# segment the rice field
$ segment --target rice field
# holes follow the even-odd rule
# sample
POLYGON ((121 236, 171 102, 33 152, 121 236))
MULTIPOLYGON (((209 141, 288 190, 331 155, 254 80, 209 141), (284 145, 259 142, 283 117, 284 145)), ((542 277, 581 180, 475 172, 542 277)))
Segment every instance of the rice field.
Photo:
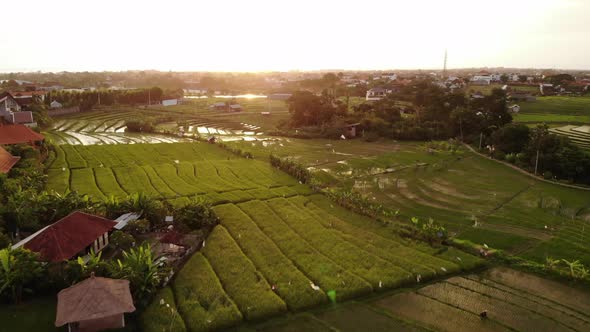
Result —
POLYGON ((526 123, 549 123, 572 124, 582 125, 590 123, 590 97, 546 96, 548 97, 538 97, 536 101, 523 102, 519 103, 521 108, 519 114, 513 115, 514 121, 526 123))
POLYGON ((414 216, 423 219, 432 218, 444 224, 453 236, 481 246, 485 245, 543 263, 546 257, 580 260, 590 266, 590 247, 586 230, 587 223, 590 218, 590 191, 567 188, 535 180, 498 163, 464 150, 455 153, 428 148, 424 143, 379 142, 310 140, 282 139, 268 142, 232 142, 234 146, 253 152, 255 158, 261 159, 271 153, 296 160, 308 166, 311 171, 329 187, 352 188, 363 193, 366 197, 399 213, 398 219, 407 220, 414 216))
POLYGON ((270 167, 267 162, 237 158, 232 154, 211 144, 193 141, 189 143, 163 144, 75 145, 60 145, 56 147, 55 157, 48 170, 47 189, 62 193, 68 190, 86 194, 100 200, 111 196, 124 197, 132 193, 141 192, 152 197, 179 202, 195 196, 206 198, 214 204, 283 196, 291 196, 310 193, 311 189, 300 184, 289 176, 270 167))
MULTIPOLYGON (((188 331, 202 331, 229 327, 244 322, 255 322, 284 313, 299 312, 330 303, 338 303, 361 296, 379 293, 402 286, 412 286, 434 277, 465 271, 481 264, 479 259, 448 247, 443 253, 426 245, 402 239, 389 232, 384 232, 381 225, 335 206, 325 205, 329 202, 324 196, 315 194, 273 198, 265 200, 255 199, 243 202, 215 205, 214 210, 221 220, 207 239, 201 252, 193 255, 170 286, 174 293, 175 305, 188 331), (339 215, 348 215, 342 220, 339 215)), ((151 307, 159 306, 158 295, 151 307)), ((148 322, 152 319, 144 315, 143 320, 148 322)))
POLYGON ((469 275, 449 278, 443 282, 429 285, 410 292, 401 293, 369 302, 395 317, 429 329, 440 331, 584 331, 590 330, 590 317, 588 309, 589 294, 585 291, 566 286, 531 275, 504 268, 496 268, 477 275, 469 275), (478 314, 487 310, 487 318, 482 320, 478 314))
POLYGON ((562 136, 568 137, 571 142, 577 145, 582 148, 586 149, 590 149, 590 125, 579 126, 577 125, 568 125, 560 127, 552 128, 549 131, 554 134, 562 136))
POLYGON ((151 133, 147 134, 126 133, 125 121, 131 119, 143 119, 158 122, 156 128, 158 132, 179 133, 178 122, 183 122, 188 126, 185 131, 185 135, 213 136, 242 136, 254 139, 265 131, 275 129, 279 122, 287 119, 289 115, 284 101, 268 101, 264 99, 240 99, 236 101, 244 107, 244 111, 239 113, 229 113, 210 109, 209 106, 216 102, 227 102, 225 98, 206 99, 189 101, 182 105, 164 107, 155 105, 148 108, 144 107, 99 107, 90 112, 78 113, 56 117, 52 128, 44 134, 58 144, 100 145, 107 144, 164 143, 182 142, 187 140, 179 137, 151 133), (158 120, 167 117, 174 119, 166 121, 158 120), (270 112, 270 115, 262 115, 261 112, 270 112))

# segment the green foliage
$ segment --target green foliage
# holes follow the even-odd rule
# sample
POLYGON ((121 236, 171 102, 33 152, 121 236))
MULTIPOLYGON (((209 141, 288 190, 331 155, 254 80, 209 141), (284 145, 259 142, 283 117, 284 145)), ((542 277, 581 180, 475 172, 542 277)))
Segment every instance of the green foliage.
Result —
POLYGON ((427 221, 420 221, 420 219, 412 216, 411 221, 417 233, 417 237, 422 239, 428 242, 432 245, 435 244, 440 244, 446 240, 448 236, 447 232, 445 227, 436 222, 430 217, 427 221))
POLYGON ((183 225, 191 230, 204 229, 210 229, 219 222, 217 217, 211 208, 211 204, 201 198, 192 198, 187 204, 179 208, 175 209, 175 222, 183 225))
POLYGON ((302 183, 307 184, 311 179, 311 174, 307 168, 300 164, 290 159, 284 158, 280 158, 270 154, 270 162, 272 166, 277 168, 281 170, 294 177, 302 183))
POLYGON ((291 114, 291 118, 290 127, 297 127, 320 126, 329 123, 334 117, 343 115, 346 111, 345 105, 340 101, 335 99, 329 95, 325 94, 319 96, 307 91, 296 91, 287 102, 289 106, 289 111, 291 114))
POLYGON ((126 232, 129 232, 130 234, 137 235, 143 234, 149 232, 150 228, 150 223, 148 220, 144 219, 137 219, 139 220, 134 220, 129 222, 125 228, 126 232))
POLYGON ((38 259, 38 254, 32 252, 26 249, 21 248, 15 249, 7 248, 0 250, 0 295, 8 297, 14 303, 20 303, 24 292, 32 292, 35 282, 41 277, 44 272, 44 268, 38 259))
POLYGON ((141 314, 140 319, 141 331, 148 332, 183 332, 187 331, 184 321, 179 313, 175 303, 174 295, 170 287, 165 287, 157 292, 152 302, 141 314))
POLYGON ((111 264, 111 274, 114 278, 125 279, 129 280, 132 294, 135 302, 141 304, 145 304, 149 296, 154 292, 161 281, 163 270, 155 261, 151 248, 149 244, 145 244, 136 248, 132 248, 123 252, 123 260, 119 259, 111 264))
POLYGON ((83 280, 89 278, 93 274, 99 276, 103 276, 108 277, 108 263, 102 259, 102 252, 95 253, 92 249, 85 258, 79 257, 77 259, 69 260, 65 268, 65 274, 66 280, 69 285, 72 285, 83 280))
POLYGON ((122 231, 115 231, 110 235, 109 240, 109 242, 117 248, 125 250, 130 248, 135 241, 134 237, 133 236, 122 231))

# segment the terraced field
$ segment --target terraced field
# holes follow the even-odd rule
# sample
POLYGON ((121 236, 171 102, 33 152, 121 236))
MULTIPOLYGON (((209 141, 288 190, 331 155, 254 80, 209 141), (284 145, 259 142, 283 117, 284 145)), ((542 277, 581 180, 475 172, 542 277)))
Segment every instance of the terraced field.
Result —
POLYGON ((514 115, 515 122, 532 123, 551 123, 584 125, 590 123, 590 97, 546 96, 548 97, 538 97, 536 101, 518 103, 521 107, 519 114, 514 115))
POLYGON ((180 138, 154 134, 147 134, 125 133, 125 121, 131 119, 145 119, 159 122, 156 129, 160 132, 178 133, 178 121, 186 123, 188 127, 185 133, 206 136, 212 135, 224 137, 243 136, 253 139, 262 134, 264 130, 273 130, 280 121, 288 118, 288 113, 284 102, 252 99, 241 99, 237 101, 243 106, 245 111, 240 113, 227 113, 210 109, 209 105, 220 101, 224 102, 228 99, 217 98, 190 101, 183 105, 164 107, 160 106, 142 107, 99 107, 95 111, 59 116, 55 118, 53 128, 45 134, 58 144, 80 144, 84 145, 176 142, 185 141, 180 138), (173 117, 174 121, 163 122, 158 119, 173 117), (272 115, 263 115, 260 113, 271 110, 272 115))
MULTIPOLYGON (((297 195, 290 197, 279 197, 216 205, 214 209, 221 221, 208 238, 203 249, 190 259, 171 286, 174 297, 169 297, 180 314, 183 324, 188 330, 197 331, 225 328, 246 321, 255 321, 282 313, 296 312, 332 302, 338 302, 402 286, 414 285, 434 277, 471 269, 482 263, 478 258, 450 248, 441 251, 420 243, 404 240, 394 235, 392 231, 370 220, 334 206, 322 195, 297 195)), ((162 326, 155 318, 143 316, 144 327, 149 331, 160 331, 162 326)), ((148 312, 152 315, 160 305, 156 300, 148 312)))
POLYGON ((445 224, 452 234, 461 239, 503 250, 543 263, 547 256, 571 260, 580 259, 585 265, 590 265, 590 247, 586 230, 587 223, 590 218, 590 191, 567 188, 535 180, 496 162, 482 157, 465 150, 455 153, 427 148, 423 143, 402 143, 388 142, 367 144, 360 141, 298 140, 291 139, 272 142, 236 142, 231 144, 253 152, 256 159, 262 159, 270 153, 295 159, 311 168, 319 179, 333 187, 354 188, 370 199, 394 210, 399 210, 399 218, 406 220, 414 216, 424 219, 432 218, 445 224))
POLYGON ((504 268, 496 268, 479 275, 470 275, 450 278, 441 283, 432 284, 412 292, 398 294, 371 302, 371 304, 398 318, 426 328, 443 331, 588 331, 590 327, 590 296, 587 292, 572 288, 531 275, 504 268), (479 314, 485 310, 488 315, 488 319, 480 319, 479 314))
POLYGON ((62 193, 68 190, 74 190, 98 199, 103 199, 110 196, 121 197, 137 192, 142 192, 153 197, 168 199, 180 203, 193 196, 201 196, 214 203, 244 201, 259 198, 281 197, 310 193, 310 188, 299 184, 287 175, 272 168, 266 162, 237 158, 228 152, 210 144, 195 141, 190 143, 161 144, 105 145, 57 145, 54 161, 49 166, 47 188, 62 193))
POLYGON ((550 132, 558 135, 565 136, 569 138, 571 142, 585 149, 590 149, 590 125, 579 126, 575 125, 567 125, 562 127, 552 128, 549 130, 550 132))

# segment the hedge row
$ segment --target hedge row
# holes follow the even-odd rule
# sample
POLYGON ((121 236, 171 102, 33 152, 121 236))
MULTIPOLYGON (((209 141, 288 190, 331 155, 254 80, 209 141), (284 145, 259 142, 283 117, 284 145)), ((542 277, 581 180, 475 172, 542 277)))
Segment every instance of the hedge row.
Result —
POLYGON ((224 291, 212 268, 205 257, 200 253, 195 253, 185 265, 182 270, 178 273, 172 286, 176 297, 178 309, 184 319, 185 323, 190 331, 205 331, 226 328, 237 324, 243 319, 242 315, 235 304, 224 291))
POLYGON ((228 294, 235 302, 244 316, 248 320, 256 320, 283 312, 287 310, 286 305, 279 296, 275 294, 265 279, 256 269, 250 261, 242 252, 235 242, 223 226, 217 225, 208 237, 206 243, 203 253, 208 259, 228 294))
POLYGON ((185 324, 177 309, 174 298, 174 294, 169 286, 160 290, 155 296, 152 302, 142 313, 140 319, 141 331, 148 332, 159 332, 166 331, 183 332, 187 331, 185 324))
POLYGON ((287 200, 282 198, 268 200, 268 204, 278 216, 311 245, 323 254, 341 265, 348 270, 370 282, 374 289, 385 288, 392 288, 412 280, 412 274, 400 268, 383 259, 371 254, 364 250, 344 240, 332 231, 326 229, 316 220, 310 215, 304 211, 296 207, 287 200))
POLYGON ((352 273, 322 254, 309 244, 282 221, 280 217, 273 212, 266 204, 260 201, 254 200, 238 205, 264 232, 280 249, 284 254, 292 260, 294 264, 319 286, 324 291, 335 291, 337 295, 338 300, 348 299, 371 292, 373 287, 366 281, 352 273))
POLYGON ((299 310, 317 305, 328 300, 324 291, 314 291, 310 285, 311 281, 300 271, 293 264, 280 250, 256 225, 246 214, 233 204, 227 204, 214 207, 215 214, 221 219, 223 224, 248 257, 275 288, 277 293, 286 303, 291 310, 299 310))

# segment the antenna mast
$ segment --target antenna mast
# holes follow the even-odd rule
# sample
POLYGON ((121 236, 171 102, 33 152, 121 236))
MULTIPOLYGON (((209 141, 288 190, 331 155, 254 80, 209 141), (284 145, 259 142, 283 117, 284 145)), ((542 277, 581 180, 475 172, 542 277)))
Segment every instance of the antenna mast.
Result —
POLYGON ((443 75, 443 79, 447 77, 447 49, 445 49, 444 60, 443 75))

